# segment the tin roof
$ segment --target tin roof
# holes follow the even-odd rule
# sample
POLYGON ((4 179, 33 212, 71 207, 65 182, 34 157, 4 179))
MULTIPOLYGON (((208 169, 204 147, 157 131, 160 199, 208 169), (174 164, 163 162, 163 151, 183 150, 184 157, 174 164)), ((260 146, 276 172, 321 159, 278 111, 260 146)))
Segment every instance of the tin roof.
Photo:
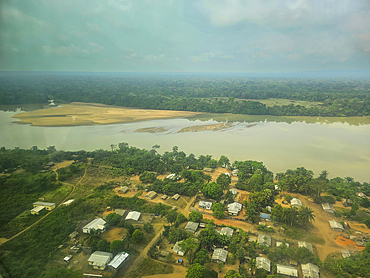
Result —
POLYGON ((194 222, 190 221, 186 224, 185 229, 187 231, 193 233, 195 233, 198 228, 199 224, 199 223, 194 222))
POLYGON ((313 249, 311 244, 304 241, 300 242, 298 242, 298 247, 304 247, 308 249, 309 251, 313 253, 313 249))
POLYGON ((101 218, 97 218, 90 222, 82 228, 84 229, 88 229, 90 230, 93 229, 98 230, 107 223, 106 222, 106 221, 101 218))
POLYGON ((217 260, 221 261, 225 263, 227 259, 228 251, 225 250, 221 248, 216 248, 213 253, 212 258, 212 260, 217 260))
POLYGON ((220 232, 219 233, 223 235, 224 234, 226 234, 228 236, 232 236, 234 231, 232 228, 228 227, 222 227, 220 232))
POLYGON ((302 264, 301 266, 302 270, 303 278, 318 278, 320 277, 319 272, 320 272, 319 267, 311 263, 306 263, 308 264, 302 264))
POLYGON ((129 212, 125 219, 126 220, 133 220, 138 221, 140 217, 141 213, 136 211, 132 211, 130 212, 129 212))
POLYGON ((51 206, 55 206, 55 203, 41 202, 34 202, 33 205, 40 206, 45 206, 43 207, 49 206, 47 207, 51 206))
POLYGON ((268 272, 270 272, 271 267, 270 266, 270 260, 264 257, 256 257, 256 267, 257 269, 261 268, 267 271, 268 272))
POLYGON ((277 264, 277 274, 281 274, 294 277, 298 277, 298 272, 296 268, 289 266, 288 266, 277 264))
POLYGON ((269 246, 271 246, 272 239, 271 236, 263 234, 258 234, 258 243, 262 245, 263 244, 269 246))
POLYGON ((129 255, 128 253, 124 252, 120 252, 109 262, 108 266, 110 266, 116 269, 119 268, 119 267, 124 261, 128 259, 129 255))
POLYGON ((90 262, 95 266, 97 266, 101 267, 106 266, 109 261, 111 258, 113 254, 108 252, 98 251, 96 251, 89 257, 88 262, 90 262))

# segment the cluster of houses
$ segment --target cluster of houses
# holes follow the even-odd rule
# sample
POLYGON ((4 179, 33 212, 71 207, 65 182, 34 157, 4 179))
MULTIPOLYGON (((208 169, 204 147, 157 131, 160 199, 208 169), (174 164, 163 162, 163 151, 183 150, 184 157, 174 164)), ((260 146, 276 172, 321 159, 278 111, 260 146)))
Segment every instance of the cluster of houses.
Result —
POLYGON ((123 263, 129 259, 129 254, 125 252, 121 252, 119 253, 115 256, 113 256, 113 253, 100 251, 96 251, 92 254, 91 254, 88 260, 88 264, 94 268, 95 269, 100 270, 104 270, 108 267, 110 270, 115 271, 119 269, 122 265, 123 263))

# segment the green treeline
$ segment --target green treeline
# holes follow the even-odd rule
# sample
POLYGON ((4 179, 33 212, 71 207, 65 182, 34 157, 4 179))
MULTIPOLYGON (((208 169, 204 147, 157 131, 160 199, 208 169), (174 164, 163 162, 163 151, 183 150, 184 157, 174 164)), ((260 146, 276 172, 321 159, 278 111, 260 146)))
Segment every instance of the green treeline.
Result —
POLYGON ((37 73, 32 74, 10 73, 0 75, 0 104, 46 103, 48 99, 53 99, 57 102, 89 102, 128 107, 151 109, 243 114, 262 115, 313 116, 357 116, 370 115, 370 82, 365 79, 321 79, 299 78, 224 76, 161 75, 117 74, 94 74, 90 73, 66 74, 47 74, 37 73), (293 104, 269 107, 257 100, 274 98, 318 102, 323 104, 308 107, 293 104))

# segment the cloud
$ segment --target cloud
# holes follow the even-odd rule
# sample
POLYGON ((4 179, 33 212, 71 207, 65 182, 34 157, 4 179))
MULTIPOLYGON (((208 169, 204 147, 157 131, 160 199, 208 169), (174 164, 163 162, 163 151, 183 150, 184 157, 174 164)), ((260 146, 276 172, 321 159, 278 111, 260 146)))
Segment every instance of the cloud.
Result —
POLYGON ((194 63, 199 62, 208 62, 213 59, 219 58, 224 59, 234 59, 234 56, 229 54, 224 53, 223 51, 219 51, 211 50, 211 52, 202 54, 198 56, 192 56, 192 60, 194 63))
POLYGON ((73 44, 71 44, 67 46, 56 47, 58 48, 53 48, 49 45, 43 45, 42 48, 43 52, 47 55, 50 56, 52 55, 64 57, 80 55, 85 55, 90 54, 90 51, 77 47, 73 44))
POLYGON ((105 48, 104 47, 93 42, 89 42, 89 46, 92 53, 100 53, 104 52, 105 48))
POLYGON ((108 0, 107 4, 122 11, 129 11, 132 7, 132 5, 130 1, 126 0, 108 0))

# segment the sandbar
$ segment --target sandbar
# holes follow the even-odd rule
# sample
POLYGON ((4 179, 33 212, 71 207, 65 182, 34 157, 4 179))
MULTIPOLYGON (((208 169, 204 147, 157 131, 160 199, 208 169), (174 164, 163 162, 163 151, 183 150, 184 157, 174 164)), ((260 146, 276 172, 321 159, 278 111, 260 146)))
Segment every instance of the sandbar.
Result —
POLYGON ((30 124, 33 126, 51 127, 70 126, 93 125, 102 125, 135 122, 153 120, 166 119, 183 118, 192 117, 204 113, 198 112, 180 111, 160 110, 142 109, 128 108, 106 105, 102 104, 73 102, 69 104, 63 104, 63 106, 54 108, 42 109, 20 113, 13 116, 13 118, 20 119, 15 123, 26 124, 30 124))

